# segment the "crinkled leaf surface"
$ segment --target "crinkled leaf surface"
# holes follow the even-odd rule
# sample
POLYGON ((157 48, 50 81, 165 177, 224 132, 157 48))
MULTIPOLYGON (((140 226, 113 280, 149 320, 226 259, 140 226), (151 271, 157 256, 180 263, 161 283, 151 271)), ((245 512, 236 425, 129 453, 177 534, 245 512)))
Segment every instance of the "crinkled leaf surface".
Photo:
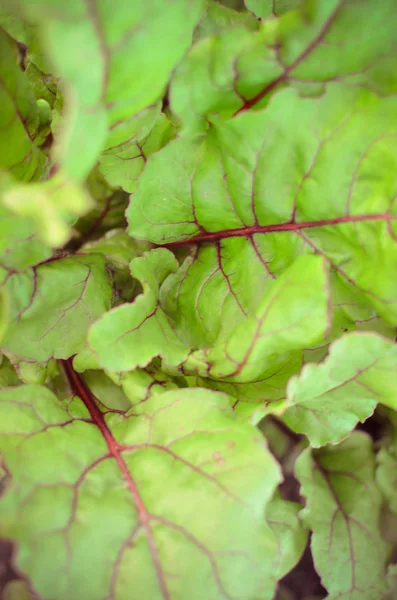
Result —
POLYGON ((139 598, 202 599, 204 580, 206 597, 242 600, 273 597, 275 578, 272 568, 277 541, 263 518, 265 508, 280 478, 279 471, 255 428, 235 422, 226 396, 203 390, 182 390, 159 395, 122 416, 116 413, 101 413, 93 398, 77 376, 66 366, 72 385, 81 396, 61 405, 45 387, 27 386, 4 389, 0 394, 1 447, 7 469, 13 477, 1 501, 2 531, 20 542, 17 563, 34 581, 35 588, 42 598, 101 600, 105 595, 120 600, 130 597, 131 591, 139 598))
POLYGON ((0 335, 4 336, 0 365, 0 534, 13 541, 13 567, 28 585, 0 586, 0 596, 39 596, 44 600, 219 600, 272 600, 289 594, 286 574, 299 560, 310 529, 315 566, 332 600, 380 600, 385 586, 386 562, 395 559, 386 542, 395 543, 395 443, 388 438, 395 421, 395 371, 397 195, 397 14, 394 0, 308 0, 247 0, 248 13, 240 0, 221 0, 238 12, 211 0, 154 0, 111 3, 107 0, 5 0, 11 16, 0 15, 6 33, 1 74, 0 160, 20 182, 1 178, 0 239, 0 335), (371 439, 351 429, 371 414, 377 401, 383 403, 364 426, 380 448, 376 480, 371 439), (319 451, 304 449, 297 468, 303 499, 292 469, 302 448, 332 443, 319 451), (33 161, 37 147, 52 160, 51 169, 33 161), (14 171, 10 158, 16 151, 21 162, 14 171), (132 193, 126 230, 127 191, 132 193), (306 507, 288 501, 299 499, 306 507))
POLYGON ((311 545, 315 566, 328 593, 329 600, 379 600, 385 590, 385 566, 388 548, 380 534, 379 525, 382 501, 380 494, 375 484, 375 459, 370 438, 362 433, 356 432, 338 446, 329 446, 317 451, 305 450, 297 461, 296 473, 301 485, 301 492, 307 501, 307 506, 301 513, 305 523, 313 532, 311 545))
MULTIPOLYGON (((293 87, 304 95, 321 95, 329 83, 336 80, 365 87, 381 95, 395 94, 397 88, 396 63, 397 38, 396 33, 397 17, 394 0, 381 0, 374 12, 371 0, 348 2, 344 0, 315 0, 309 3, 303 2, 301 11, 284 15, 277 19, 265 20, 256 36, 243 27, 220 32, 195 44, 178 68, 172 83, 171 94, 172 107, 181 118, 188 129, 201 129, 206 126, 206 117, 213 114, 229 115, 239 110, 246 110, 260 103, 266 103, 270 94, 281 86, 293 87), (377 34, 378 27, 382 29, 382 37, 377 34)), ((256 0, 255 4, 264 7, 261 16, 268 16, 270 1, 256 0)), ((294 4, 279 2, 275 9, 279 15, 282 11, 281 4, 294 4)))
POLYGON ((61 141, 57 146, 57 159, 71 178, 82 181, 94 165, 101 151, 114 145, 107 142, 108 126, 113 126, 123 130, 123 143, 131 139, 131 125, 135 129, 133 118, 135 114, 158 101, 164 92, 170 73, 190 45, 193 30, 200 17, 204 4, 203 0, 179 0, 165 3, 161 0, 149 0, 145 2, 118 2, 116 11, 113 4, 107 0, 73 0, 66 3, 61 0, 31 1, 19 0, 14 7, 28 20, 38 24, 41 30, 41 42, 55 64, 58 73, 68 86, 68 112, 61 141), (84 146, 84 153, 76 153, 75 149, 84 146))
POLYGON ((350 333, 332 344, 327 358, 320 365, 310 364, 305 366, 299 376, 291 379, 288 388, 288 407, 283 416, 285 423, 296 432, 303 433, 308 437, 312 446, 316 447, 328 443, 340 442, 354 428, 358 421, 363 421, 372 414, 378 401, 392 408, 397 409, 397 347, 394 343, 372 333, 350 333))
POLYGON ((334 84, 320 99, 303 99, 291 90, 279 91, 266 110, 242 114, 229 121, 214 120, 212 127, 205 136, 190 136, 175 140, 150 158, 128 209, 129 231, 132 236, 177 249, 180 245, 193 248, 179 270, 167 278, 161 288, 160 299, 165 311, 173 320, 176 333, 191 347, 210 347, 218 339, 226 339, 234 328, 256 310, 261 299, 277 277, 301 254, 319 253, 333 267, 337 282, 358 293, 363 303, 371 306, 392 323, 397 322, 396 303, 397 291, 393 276, 397 250, 394 239, 394 199, 397 189, 396 100, 392 99, 379 100, 369 92, 350 90, 334 84))
POLYGON ((111 284, 105 265, 104 259, 100 255, 88 256, 81 255, 52 261, 20 273, 13 274, 6 281, 5 288, 13 299, 11 307, 11 321, 3 347, 16 358, 42 363, 50 358, 68 358, 79 351, 84 344, 89 325, 103 313, 110 308, 111 284))
POLYGON ((197 370, 200 375, 216 379, 224 379, 239 382, 253 382, 269 369, 269 364, 275 365, 289 353, 302 349, 307 345, 312 345, 325 337, 328 329, 328 285, 325 261, 319 256, 300 256, 282 275, 265 296, 258 306, 255 315, 246 319, 225 339, 214 345, 214 347, 193 353, 184 364, 184 370, 197 370))
POLYGON ((18 64, 19 58, 17 45, 0 26, 0 53, 1 57, 0 68, 0 168, 8 170, 15 178, 26 181, 43 178, 47 171, 47 160, 44 154, 37 148, 32 140, 39 127, 39 119, 38 110, 34 96, 29 86, 28 80, 18 64))
POLYGON ((137 367, 144 367, 156 356, 160 354, 169 364, 177 364, 183 360, 189 349, 177 338, 158 300, 159 287, 169 273, 177 269, 178 264, 174 256, 165 249, 159 248, 131 261, 131 274, 141 282, 144 292, 136 298, 133 303, 124 304, 108 312, 92 326, 89 332, 89 342, 91 347, 97 355, 101 366, 112 371, 124 371, 131 370, 137 367))

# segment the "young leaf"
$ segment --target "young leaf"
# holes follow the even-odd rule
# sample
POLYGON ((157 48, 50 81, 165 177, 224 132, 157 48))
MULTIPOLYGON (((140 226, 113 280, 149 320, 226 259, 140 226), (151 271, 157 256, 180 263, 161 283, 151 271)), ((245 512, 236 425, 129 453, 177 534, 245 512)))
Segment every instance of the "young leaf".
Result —
POLYGON ((164 249, 156 249, 133 260, 130 265, 132 275, 141 282, 143 289, 143 294, 139 295, 132 304, 124 304, 108 312, 91 327, 88 338, 91 347, 97 355, 101 366, 111 371, 126 371, 145 366, 156 356, 160 355, 171 364, 178 364, 184 359, 189 349, 177 338, 166 315, 160 305, 158 298, 159 287, 169 273, 177 269, 178 264, 174 256, 168 251, 164 249))
POLYGON ((181 390, 156 396, 123 416, 116 413, 103 415, 81 380, 66 366, 69 378, 81 401, 76 397, 70 405, 60 404, 49 390, 39 386, 24 386, 0 391, 0 412, 1 448, 7 468, 12 478, 1 500, 1 524, 3 534, 18 540, 17 564, 32 580, 34 588, 43 600, 68 600, 79 597, 95 600, 105 597, 126 598, 131 592, 151 600, 173 598, 198 600, 202 598, 204 581, 208 598, 226 597, 237 600, 272 599, 275 585, 274 558, 277 552, 275 537, 263 518, 265 507, 270 500, 280 479, 279 469, 254 428, 234 422, 226 395, 200 390, 181 390))
POLYGON ((110 308, 111 288, 103 257, 99 255, 70 257, 46 263, 27 271, 10 276, 4 285, 13 300, 11 307, 11 321, 3 347, 17 359, 25 359, 29 361, 44 362, 51 358, 67 358, 79 351, 84 344, 89 325, 103 313, 110 308))
POLYGON ((25 181, 42 178, 47 173, 47 160, 43 153, 37 148, 32 140, 39 126, 38 109, 27 79, 25 75, 18 65, 18 52, 16 43, 0 28, 0 53, 1 57, 0 66, 0 168, 8 170, 15 178, 25 181))
POLYGON ((296 474, 302 486, 301 493, 306 497, 307 505, 301 514, 305 523, 312 531, 312 550, 315 566, 329 594, 329 600, 343 599, 350 600, 379 600, 385 588, 385 569, 388 547, 380 535, 379 524, 382 502, 374 477, 375 461, 370 438, 364 434, 356 432, 341 444, 335 447, 329 446, 318 451, 305 450, 298 459, 296 467, 296 474))
MULTIPOLYGON (((19 9, 28 21, 38 24, 41 30, 41 42, 54 63, 58 73, 69 87, 66 120, 61 140, 56 149, 57 162, 62 166, 69 177, 74 180, 84 180, 104 148, 114 145, 106 142, 108 127, 130 119, 140 111, 158 101, 164 93, 171 72, 191 43, 192 33, 203 9, 204 0, 179 0, 165 3, 161 0, 150 0, 143 2, 118 2, 116 11, 111 3, 104 1, 89 0, 88 5, 82 0, 73 0, 65 4, 62 0, 56 0, 49 6, 39 0, 19 0, 14 10, 19 9), (84 153, 75 151, 84 146, 84 153)), ((126 135, 122 141, 127 142, 131 135, 126 135)))
POLYGON ((396 410, 397 406, 397 348, 394 343, 372 333, 349 333, 331 345, 328 357, 320 365, 310 364, 304 367, 299 377, 292 378, 288 387, 288 407, 283 416, 285 423, 296 432, 303 433, 308 437, 312 446, 316 447, 329 443, 337 443, 347 436, 359 421, 363 421, 372 414, 378 401, 396 410))

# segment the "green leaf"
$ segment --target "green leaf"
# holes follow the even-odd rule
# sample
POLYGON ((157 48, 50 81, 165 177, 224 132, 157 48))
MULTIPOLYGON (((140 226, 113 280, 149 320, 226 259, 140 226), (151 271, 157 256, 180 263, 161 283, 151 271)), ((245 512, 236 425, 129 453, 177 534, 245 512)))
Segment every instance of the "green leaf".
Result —
POLYGON ((47 160, 43 153, 37 148, 32 140, 38 129, 39 125, 38 109, 27 79, 18 63, 18 52, 16 43, 0 28, 0 54, 2 58, 0 64, 0 169, 7 169, 15 178, 25 181, 43 178, 47 172, 47 160))
POLYGON ((387 575, 387 592, 381 600, 395 600, 397 592, 397 565, 391 563, 388 568, 387 575))
MULTIPOLYGON (((203 9, 204 0, 178 0, 164 4, 163 0, 151 0, 136 3, 126 2, 118 3, 116 11, 110 2, 91 0, 87 4, 81 0, 74 0, 66 4, 60 0, 48 2, 20 0, 12 10, 19 10, 29 22, 38 23, 43 46, 55 65, 58 74, 64 79, 67 102, 63 132, 54 154, 56 162, 62 166, 69 177, 76 181, 83 180, 95 164, 102 150, 114 145, 107 141, 108 129, 130 120, 133 116, 159 100, 164 93, 170 74, 191 43, 192 33, 203 9), (84 147, 84 153, 76 153, 76 148, 84 147)), ((128 134, 121 141, 127 142, 132 135, 128 134)))
POLYGON ((82 597, 88 600, 101 600, 105 594, 123 599, 131 595, 131 589, 142 598, 202 599, 204 580, 207 597, 226 597, 242 600, 257 598, 272 600, 275 584, 274 556, 277 552, 276 538, 262 517, 280 479, 279 470, 255 428, 235 422, 226 395, 200 390, 180 390, 155 396, 123 416, 116 413, 102 414, 88 391, 69 373, 71 380, 80 390, 83 401, 76 397, 67 403, 59 403, 52 393, 40 386, 24 386, 0 391, 0 444, 5 463, 12 477, 1 499, 1 525, 3 534, 18 540, 17 564, 30 578, 37 593, 45 600, 55 597, 59 600, 82 597))
POLYGON ((56 80, 53 76, 42 72, 31 60, 25 70, 25 72, 29 80, 31 89, 37 101, 40 100, 45 100, 51 108, 54 106, 57 94, 57 84, 56 80))
POLYGON ((4 204, 20 217, 27 217, 35 222, 39 237, 48 245, 54 247, 61 246, 67 242, 71 235, 70 225, 93 207, 93 201, 84 188, 66 179, 63 173, 59 173, 48 181, 31 184, 17 184, 9 188, 4 195, 4 204))
POLYGON ((301 557, 306 546, 308 536, 308 532, 303 527, 298 515, 299 511, 302 507, 300 504, 283 500, 277 493, 267 506, 266 513, 267 522, 274 533, 278 541, 278 549, 279 563, 277 573, 277 578, 280 579, 292 569, 297 564, 301 557))
POLYGON ((239 382, 247 382, 254 381, 262 375, 265 379, 269 364, 276 365, 288 354, 320 341, 326 337, 328 326, 328 291, 327 270, 323 259, 317 256, 302 256, 295 261, 274 284, 257 307, 256 314, 242 322, 226 339, 216 343, 214 347, 195 352, 189 356, 184 366, 185 371, 196 371, 202 376, 206 376, 216 380, 223 379, 239 382))
POLYGON ((104 372, 95 370, 88 370, 84 372, 83 378, 92 393, 104 407, 113 410, 117 410, 126 411, 131 407, 131 403, 121 387, 114 382, 112 380, 111 376, 107 376, 104 372))
POLYGON ((396 492, 397 476, 396 465, 397 467, 397 443, 395 439, 390 444, 380 449, 377 455, 377 461, 378 465, 376 473, 377 482, 382 494, 386 500, 391 511, 395 514, 397 514, 397 496, 396 492))
MULTIPOLYGON (((7 271, 23 270, 28 267, 43 261, 50 257, 52 252, 50 248, 42 243, 38 238, 37 229, 31 218, 22 218, 14 213, 3 205, 3 190, 0 190, 1 197, 0 202, 0 266, 7 271)), ((0 179, 0 187, 2 182, 0 179)))
POLYGON ((298 8, 303 4, 302 0, 245 0, 245 3, 248 9, 254 13, 259 18, 277 17, 290 10, 294 10, 298 8))
POLYGON ((164 114, 158 114, 159 107, 155 106, 143 111, 142 116, 137 114, 136 123, 137 131, 131 132, 131 124, 126 121, 116 128, 111 129, 107 143, 106 150, 100 155, 100 170, 110 185, 116 187, 120 186, 127 192, 134 192, 139 178, 150 155, 164 146, 174 135, 174 128, 164 114), (154 124, 152 118, 156 118, 154 124))
POLYGON ((132 372, 120 373, 107 372, 110 379, 115 383, 120 386, 132 405, 138 404, 146 401, 153 396, 178 388, 177 381, 163 373, 158 365, 150 364, 144 369, 136 369, 132 372))
MULTIPOLYGON (((302 2, 302 10, 286 14, 277 19, 264 20, 257 35, 243 28, 222 31, 194 45, 176 71, 171 88, 171 106, 189 131, 204 129, 209 116, 216 114, 229 116, 238 111, 266 104, 271 94, 281 87, 293 87, 304 95, 321 96, 330 83, 336 80, 370 89, 382 96, 395 94, 397 89, 397 79, 394 68, 397 43, 395 32, 397 21, 394 0, 382 0, 374 13, 371 0, 349 3, 339 0, 302 2), (378 28, 382 28, 382 36, 377 35, 378 28)), ((269 8, 276 3, 266 0, 252 0, 252 9, 262 17, 269 17, 269 8)), ((297 6, 300 2, 278 2, 275 8, 276 14, 283 14, 285 8, 297 6)))
POLYGON ((258 30, 258 22, 249 12, 236 10, 232 8, 221 4, 215 0, 208 0, 206 10, 202 18, 195 29, 193 40, 197 41, 208 36, 222 32, 239 25, 243 25, 252 31, 258 30))
POLYGON ((114 266, 120 269, 129 268, 130 262, 134 259, 150 249, 151 244, 147 242, 132 239, 123 229, 114 229, 109 231, 102 237, 97 240, 88 242, 82 246, 84 252, 100 253, 114 266))
POLYGON ((175 140, 150 158, 127 212, 130 235, 175 249, 181 246, 191 247, 191 252, 179 270, 167 279, 161 290, 160 298, 165 310, 173 319, 177 334, 192 347, 209 347, 220 337, 226 338, 234 327, 255 311, 259 301, 277 277, 301 254, 318 253, 333 266, 338 280, 359 293, 362 303, 371 305, 392 324, 397 324, 397 287, 393 275, 397 252, 394 236, 396 214, 392 199, 397 191, 397 118, 397 103, 395 99, 377 99, 370 93, 332 84, 326 94, 317 99, 302 99, 292 90, 284 90, 275 96, 266 110, 242 114, 229 121, 214 119, 212 127, 205 136, 186 137, 175 140))
POLYGON ((288 387, 288 407, 283 416, 285 423, 295 431, 307 435, 312 446, 316 447, 329 443, 337 443, 347 436, 359 421, 363 421, 372 414, 378 402, 395 409, 397 408, 397 347, 394 343, 372 333, 349 333, 331 345, 328 357, 320 365, 310 364, 304 367, 299 377, 292 378, 288 387))
POLYGON ((328 593, 329 600, 343 599, 354 600, 379 600, 385 588, 385 570, 388 548, 379 531, 379 524, 382 502, 374 479, 375 461, 370 438, 364 434, 356 432, 341 444, 334 447, 329 446, 318 451, 305 450, 297 461, 296 473, 301 485, 301 492, 306 497, 307 505, 301 514, 305 523, 313 532, 311 545, 315 566, 328 593))
POLYGON ((104 259, 100 256, 82 256, 51 261, 22 273, 14 274, 7 279, 5 287, 13 301, 11 307, 11 321, 4 344, 5 350, 17 359, 24 359, 28 361, 44 362, 51 358, 67 358, 76 353, 83 347, 89 325, 110 307, 111 289, 110 281, 105 269, 104 259))
POLYGON ((113 230, 109 230, 104 236, 93 242, 88 242, 82 246, 83 253, 100 253, 105 257, 108 269, 112 272, 113 280, 113 292, 112 305, 115 306, 123 303, 132 301, 142 289, 139 282, 131 277, 129 265, 132 259, 141 255, 146 251, 150 249, 151 244, 134 240, 122 229, 117 229, 113 230))
POLYGON ((20 385, 21 383, 13 366, 5 355, 0 354, 0 388, 4 387, 20 385))
POLYGON ((97 355, 101 366, 111 371, 126 371, 145 366, 156 356, 160 355, 171 364, 178 364, 185 358, 188 349, 176 336, 166 315, 160 305, 158 299, 159 287, 169 273, 177 269, 178 264, 174 256, 165 249, 156 249, 132 261, 130 266, 132 275, 141 282, 143 289, 143 294, 139 295, 132 304, 125 304, 108 312, 91 327, 88 338, 91 347, 97 355))
POLYGON ((3 340, 7 331, 10 315, 10 302, 9 297, 7 292, 4 288, 0 287, 0 343, 3 340))
POLYGON ((18 383, 36 384, 43 385, 49 381, 57 372, 57 366, 55 360, 49 360, 48 362, 44 363, 31 362, 17 359, 10 353, 9 359, 15 370, 18 377, 18 383))
POLYGON ((292 376, 299 374, 302 367, 302 357, 300 352, 293 353, 279 365, 274 364, 255 380, 248 382, 240 382, 199 377, 195 377, 195 385, 225 392, 232 397, 235 414, 243 419, 247 418, 251 423, 256 424, 262 415, 283 412, 285 408, 286 391, 288 382, 292 376))

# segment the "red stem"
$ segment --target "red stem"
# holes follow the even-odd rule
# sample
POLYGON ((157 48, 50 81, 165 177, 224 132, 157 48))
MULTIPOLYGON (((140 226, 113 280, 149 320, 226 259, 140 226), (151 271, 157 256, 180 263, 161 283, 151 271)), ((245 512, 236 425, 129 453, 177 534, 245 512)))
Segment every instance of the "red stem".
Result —
POLYGON ((298 231, 304 229, 316 228, 347 223, 352 223, 366 221, 388 221, 397 220, 397 216, 389 213, 374 213, 376 214, 356 215, 348 215, 331 219, 324 219, 316 221, 290 222, 260 226, 262 225, 247 226, 240 228, 223 230, 215 232, 205 233, 201 233, 188 240, 180 240, 166 244, 165 247, 172 248, 188 246, 198 244, 216 242, 222 239, 233 237, 250 237, 256 234, 264 234, 278 232, 298 231))

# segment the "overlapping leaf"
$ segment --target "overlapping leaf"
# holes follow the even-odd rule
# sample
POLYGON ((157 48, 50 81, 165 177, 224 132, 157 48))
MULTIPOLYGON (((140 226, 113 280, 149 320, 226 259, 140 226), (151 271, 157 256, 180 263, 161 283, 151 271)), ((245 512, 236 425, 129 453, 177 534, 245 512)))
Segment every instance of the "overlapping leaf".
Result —
POLYGON ((140 281, 143 287, 143 294, 139 295, 132 304, 124 304, 104 314, 102 318, 93 325, 89 332, 89 344, 98 356, 101 367, 114 371, 126 371, 141 367, 145 367, 152 359, 160 354, 169 364, 178 364, 185 358, 189 348, 180 341, 173 330, 168 319, 160 305, 158 298, 160 286, 169 273, 176 270, 178 265, 174 256, 165 249, 158 249, 133 260, 131 264, 131 274, 140 281))
POLYGON ((379 491, 375 484, 375 459, 370 438, 364 434, 356 432, 340 445, 333 447, 329 446, 318 451, 305 450, 298 460, 296 470, 297 476, 302 486, 301 491, 307 500, 307 506, 301 513, 305 523, 313 532, 311 545, 315 566, 328 593, 329 600, 343 599, 348 600, 379 600, 385 590, 385 570, 388 548, 380 533, 379 524, 382 502, 379 491))
POLYGON ((204 0, 193 0, 187 4, 184 0, 164 3, 160 0, 150 0, 146 2, 119 2, 115 11, 114 5, 106 0, 75 0, 65 3, 60 0, 53 0, 49 2, 20 0, 10 6, 10 10, 17 11, 30 22, 38 23, 44 48, 56 66, 57 73, 69 87, 67 95, 67 121, 63 126, 64 130, 57 148, 57 159, 71 178, 82 180, 87 176, 103 149, 113 147, 114 130, 109 132, 111 141, 107 143, 108 127, 117 129, 119 143, 124 143, 136 135, 135 115, 161 98, 172 70, 190 45, 193 30, 200 17, 204 0), (76 153, 76 148, 83 148, 84 153, 76 153))
POLYGON ((306 434, 314 448, 327 443, 336 443, 346 437, 359 421, 363 421, 372 414, 378 402, 395 409, 397 408, 397 347, 393 342, 371 333, 350 333, 332 344, 328 357, 320 365, 310 364, 305 366, 299 376, 292 379, 289 384, 288 391, 289 406, 283 417, 287 425, 297 432, 306 434))
POLYGON ((100 255, 92 256, 81 255, 70 258, 65 258, 46 263, 29 270, 9 276, 5 284, 5 288, 12 298, 11 311, 11 320, 4 343, 5 350, 16 358, 34 362, 44 362, 51 358, 68 358, 79 351, 84 345, 89 325, 110 307, 110 301, 112 292, 110 279, 106 271, 104 259, 100 255))
MULTIPOLYGON (((397 147, 395 110, 397 106, 394 99, 378 99, 370 93, 334 85, 319 99, 301 99, 292 91, 279 92, 266 110, 251 114, 242 114, 230 121, 214 120, 206 136, 185 137, 172 142, 150 159, 128 210, 130 235, 174 248, 189 246, 193 249, 179 269, 165 280, 160 291, 160 301, 179 338, 192 348, 218 348, 218 354, 199 361, 195 371, 202 376, 215 372, 212 357, 238 367, 236 356, 227 357, 225 351, 232 342, 242 351, 241 342, 262 299, 277 279, 300 254, 319 253, 333 268, 331 295, 335 318, 330 339, 340 336, 344 328, 355 327, 358 321, 376 318, 378 312, 392 324, 396 323, 396 288, 393 275, 396 259, 394 198, 397 191, 396 171, 397 147), (238 336, 230 337, 237 325, 238 336)), ((287 378, 268 399, 261 383, 272 386, 270 375, 284 371, 290 374, 291 359, 298 370, 301 357, 287 356, 284 364, 270 360, 267 366, 264 352, 260 368, 244 380, 258 383, 250 389, 229 391, 241 401, 250 397, 252 401, 282 399, 287 378)), ((233 373, 233 368, 217 373, 226 377, 233 373)), ((269 337, 269 359, 274 340, 269 337)), ((306 278, 302 262, 302 283, 306 278)), ((316 342, 307 340, 306 348, 316 342)), ((293 295, 285 301, 293 303, 293 295)), ((200 356, 208 350, 191 356, 200 356)))
POLYGON ((0 168, 8 170, 17 179, 26 181, 43 178, 47 171, 47 160, 45 156, 35 145, 32 139, 40 127, 38 108, 33 94, 26 77, 19 66, 19 55, 16 43, 0 28, 0 53, 1 57, 0 68, 0 168))
POLYGON ((121 186, 126 192, 134 192, 140 175, 149 156, 162 147, 174 136, 174 128, 163 113, 159 113, 159 105, 149 108, 136 118, 131 120, 136 123, 136 131, 133 131, 130 123, 127 136, 125 131, 127 124, 123 123, 117 127, 111 127, 104 152, 100 155, 100 171, 111 185, 115 187, 121 186))
POLYGON ((207 345, 218 337, 220 329, 242 321, 253 309, 271 283, 300 253, 315 252, 325 257, 335 268, 339 278, 358 289, 364 299, 394 324, 397 319, 395 299, 397 294, 392 275, 397 253, 394 237, 394 198, 396 193, 397 129, 395 99, 379 99, 367 92, 350 90, 335 84, 319 99, 303 99, 288 90, 276 94, 267 110, 242 115, 229 121, 214 120, 212 128, 205 137, 183 138, 172 142, 150 159, 127 213, 130 235, 160 244, 191 245, 194 250, 177 273, 168 279, 163 290, 164 305, 175 321, 177 331, 186 336, 193 347, 207 345))
POLYGON ((239 110, 246 110, 260 103, 266 103, 269 95, 281 86, 293 87, 304 95, 318 95, 323 93, 326 85, 335 80, 368 88, 382 95, 394 94, 397 88, 396 63, 397 38, 396 33, 397 18, 394 0, 381 0, 374 12, 371 0, 350 3, 345 0, 316 0, 312 2, 271 2, 267 0, 253 0, 252 8, 260 17, 268 17, 271 11, 279 15, 287 9, 302 5, 302 9, 262 23, 260 30, 256 35, 244 28, 234 29, 221 32, 196 44, 179 67, 173 80, 171 90, 172 107, 181 118, 188 129, 202 129, 206 124, 207 117, 214 114, 230 115, 239 110), (378 27, 382 29, 382 36, 377 35, 378 27))
POLYGON ((279 562, 277 578, 280 579, 293 568, 300 558, 306 546, 308 532, 304 529, 298 515, 299 510, 303 507, 300 504, 283 500, 278 494, 271 501, 267 507, 266 513, 267 521, 274 533, 278 541, 278 550, 279 562))
POLYGON ((183 366, 184 370, 196 372, 200 375, 215 379, 228 380, 242 383, 254 381, 262 375, 264 380, 271 364, 272 369, 283 366, 288 356, 326 338, 329 325, 328 318, 329 302, 327 272, 323 258, 310 256, 301 256, 287 269, 260 302, 254 315, 249 317, 233 330, 227 338, 218 340, 213 347, 195 352, 189 356, 183 366))
POLYGON ((391 443, 381 448, 377 455, 377 461, 378 465, 376 474, 377 482, 382 493, 387 502, 390 509, 394 514, 397 514, 397 498, 396 489, 397 479, 396 475, 397 471, 397 446, 396 441, 394 438, 391 443))
MULTIPOLYGON (((181 390, 156 396, 124 416, 109 413, 102 415, 87 390, 72 377, 86 405, 77 398, 68 403, 59 404, 51 392, 39 385, 5 389, 0 394, 1 447, 6 467, 12 478, 1 502, 1 524, 3 533, 16 539, 20 544, 16 559, 19 567, 34 580, 34 588, 42 598, 99 600, 106 595, 123 600, 132 592, 144 598, 202 599, 202 581, 206 582, 206 596, 240 600, 271 599, 274 593, 276 538, 263 518, 265 507, 281 477, 272 457, 253 428, 235 422, 226 396, 202 390, 181 390)), ((296 537, 291 547, 301 544, 296 537)))

